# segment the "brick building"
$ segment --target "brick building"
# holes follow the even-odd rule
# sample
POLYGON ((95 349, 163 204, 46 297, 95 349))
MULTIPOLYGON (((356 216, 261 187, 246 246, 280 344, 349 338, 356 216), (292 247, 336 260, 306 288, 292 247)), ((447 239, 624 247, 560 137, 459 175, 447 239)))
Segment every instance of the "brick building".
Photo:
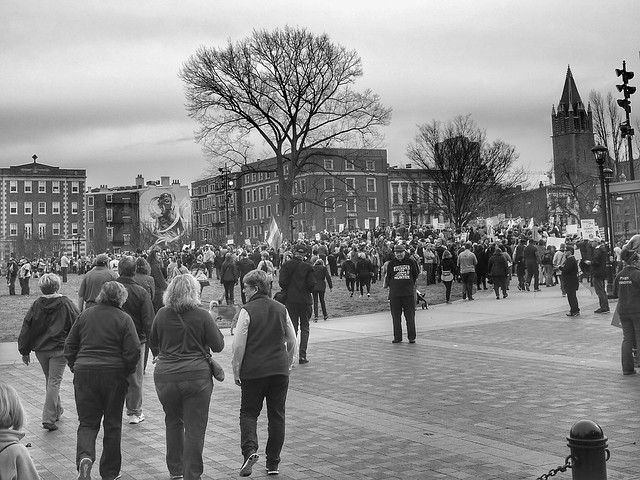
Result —
POLYGON ((439 191, 428 169, 422 168, 414 168, 411 164, 407 164, 403 167, 390 167, 388 172, 389 192, 389 221, 391 225, 409 224, 412 220, 417 225, 433 224, 434 220, 441 222, 445 221, 439 206, 439 191))
POLYGON ((32 257, 59 255, 61 251, 75 254, 79 251, 83 253, 80 239, 84 236, 83 213, 85 208, 83 194, 86 181, 86 169, 64 169, 39 163, 35 154, 32 163, 0 168, 0 252, 5 259, 12 253, 32 257))

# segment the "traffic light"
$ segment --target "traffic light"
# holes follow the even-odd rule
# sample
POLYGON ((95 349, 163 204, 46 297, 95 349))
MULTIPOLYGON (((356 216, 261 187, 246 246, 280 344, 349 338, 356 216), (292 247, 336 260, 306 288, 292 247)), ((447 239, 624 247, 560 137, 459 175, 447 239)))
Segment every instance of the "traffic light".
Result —
POLYGON ((626 63, 627 62, 623 61, 623 69, 615 69, 617 77, 622 77, 622 84, 615 85, 618 91, 624 93, 624 99, 618 99, 617 103, 620 107, 624 109, 627 115, 631 112, 631 107, 630 96, 636 92, 636 87, 628 85, 629 80, 634 79, 634 72, 626 70, 626 63))
POLYGON ((620 124, 620 129, 621 137, 624 138, 628 136, 633 136, 634 134, 634 128, 630 127, 628 123, 624 122, 620 124))

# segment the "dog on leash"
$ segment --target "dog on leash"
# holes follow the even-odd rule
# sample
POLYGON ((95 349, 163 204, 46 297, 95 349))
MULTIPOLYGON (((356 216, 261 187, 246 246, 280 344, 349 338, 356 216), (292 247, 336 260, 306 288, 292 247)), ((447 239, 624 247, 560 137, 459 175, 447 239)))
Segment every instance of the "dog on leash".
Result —
POLYGON ((416 289, 416 306, 421 305, 422 309, 428 309, 428 305, 427 301, 425 297, 425 294, 416 289))

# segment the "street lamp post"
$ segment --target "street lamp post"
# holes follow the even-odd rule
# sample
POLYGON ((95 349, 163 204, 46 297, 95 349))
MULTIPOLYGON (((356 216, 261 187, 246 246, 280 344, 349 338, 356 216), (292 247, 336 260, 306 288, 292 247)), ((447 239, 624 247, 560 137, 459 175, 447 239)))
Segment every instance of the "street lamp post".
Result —
POLYGON ((608 207, 608 199, 607 188, 605 188, 605 170, 604 166, 608 153, 608 149, 601 145, 596 145, 591 149, 598 167, 601 192, 601 203, 603 227, 604 227, 605 242, 609 245, 607 259, 607 273, 608 271, 607 292, 608 296, 611 296, 613 291, 613 282, 612 261, 611 256, 613 253, 613 249, 611 248, 610 237, 608 207))
POLYGON ((411 232, 413 227, 413 211, 414 201, 411 199, 407 202, 409 207, 410 213, 410 219, 409 232, 411 232))
MULTIPOLYGON (((613 257, 615 244, 614 228, 613 219, 613 206, 611 200, 609 185, 613 178, 614 173, 612 169, 608 168, 604 168, 603 172, 605 183, 606 196, 608 204, 608 209, 607 207, 608 215, 609 237, 609 254, 611 265, 615 265, 613 261, 613 257)), ((612 277, 614 272, 612 267, 612 277)))

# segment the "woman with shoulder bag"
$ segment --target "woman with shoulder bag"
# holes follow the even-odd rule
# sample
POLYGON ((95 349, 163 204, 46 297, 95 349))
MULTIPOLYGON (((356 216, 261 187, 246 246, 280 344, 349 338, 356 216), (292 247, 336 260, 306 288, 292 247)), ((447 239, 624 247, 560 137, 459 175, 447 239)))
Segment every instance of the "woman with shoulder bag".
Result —
POLYGON ((150 346, 156 363, 154 378, 157 394, 165 413, 166 439, 166 462, 171 478, 200 479, 203 471, 202 455, 209 414, 210 399, 213 389, 212 372, 203 351, 221 352, 224 347, 224 337, 208 312, 200 307, 199 284, 193 275, 178 275, 172 280, 164 294, 164 307, 157 312, 151 329, 150 346))
POLYGON ((445 295, 446 303, 449 304, 451 303, 450 298, 452 285, 455 275, 456 265, 454 261, 451 253, 449 250, 445 249, 442 254, 441 271, 441 279, 445 287, 445 295))
POLYGON ((191 273, 195 278, 198 282, 200 286, 200 295, 202 295, 203 288, 210 285, 207 274, 207 270, 206 266, 203 262, 203 255, 198 255, 196 261, 192 264, 191 269, 191 273))

